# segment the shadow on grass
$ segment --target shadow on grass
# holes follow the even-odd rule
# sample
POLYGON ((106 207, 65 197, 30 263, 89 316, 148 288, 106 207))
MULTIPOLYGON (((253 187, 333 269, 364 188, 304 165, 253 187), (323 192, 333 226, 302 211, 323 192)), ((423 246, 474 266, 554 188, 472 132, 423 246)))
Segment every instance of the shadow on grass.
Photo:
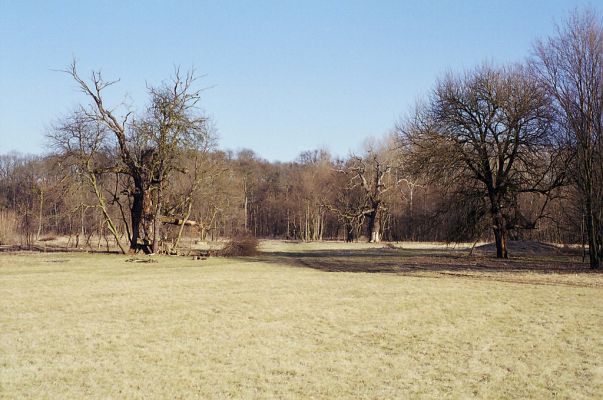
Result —
POLYGON ((408 249, 374 248, 372 249, 342 250, 313 250, 294 252, 263 252, 253 259, 258 261, 279 263, 297 267, 310 268, 328 272, 390 273, 433 272, 486 272, 491 273, 506 272, 529 272, 545 274, 551 273, 566 274, 586 273, 591 274, 601 274, 602 270, 594 270, 589 268, 588 264, 582 263, 578 257, 563 254, 533 255, 518 254, 508 259, 497 259, 491 256, 480 253, 469 255, 467 250, 408 249))

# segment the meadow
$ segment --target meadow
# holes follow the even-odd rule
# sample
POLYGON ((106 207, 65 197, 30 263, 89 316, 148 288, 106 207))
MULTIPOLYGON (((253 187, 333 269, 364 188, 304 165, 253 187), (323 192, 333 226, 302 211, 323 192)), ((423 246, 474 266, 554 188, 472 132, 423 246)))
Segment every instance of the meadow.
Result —
POLYGON ((572 266, 575 260, 563 255, 547 257, 525 255, 502 263, 484 255, 472 255, 442 246, 393 246, 336 243, 322 244, 264 242, 260 256, 234 259, 153 256, 154 262, 126 262, 131 257, 112 254, 15 252, 0 254, 0 398, 64 399, 69 398, 319 398, 381 399, 396 398, 599 398, 603 390, 603 275, 572 266))

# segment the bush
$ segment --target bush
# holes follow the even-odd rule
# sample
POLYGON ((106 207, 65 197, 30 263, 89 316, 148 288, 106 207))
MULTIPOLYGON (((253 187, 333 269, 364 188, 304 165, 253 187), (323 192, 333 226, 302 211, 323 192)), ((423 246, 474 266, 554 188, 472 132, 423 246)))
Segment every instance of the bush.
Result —
POLYGON ((229 240, 222 249, 217 252, 216 255, 224 257, 230 257, 253 256, 258 253, 258 247, 259 243, 258 239, 252 236, 238 236, 229 240))

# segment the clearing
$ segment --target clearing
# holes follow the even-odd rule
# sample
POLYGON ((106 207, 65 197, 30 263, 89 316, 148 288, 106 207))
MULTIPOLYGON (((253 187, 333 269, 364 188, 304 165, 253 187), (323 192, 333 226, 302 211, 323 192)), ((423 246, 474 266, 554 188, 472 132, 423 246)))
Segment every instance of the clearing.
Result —
POLYGON ((425 398, 597 398, 603 391, 603 274, 589 271, 570 254, 526 255, 507 261, 498 261, 479 253, 472 255, 442 246, 401 245, 394 248, 364 244, 264 242, 262 255, 253 258, 193 260, 181 257, 154 257, 155 263, 126 263, 128 257, 108 254, 15 252, 0 254, 0 398, 425 398))

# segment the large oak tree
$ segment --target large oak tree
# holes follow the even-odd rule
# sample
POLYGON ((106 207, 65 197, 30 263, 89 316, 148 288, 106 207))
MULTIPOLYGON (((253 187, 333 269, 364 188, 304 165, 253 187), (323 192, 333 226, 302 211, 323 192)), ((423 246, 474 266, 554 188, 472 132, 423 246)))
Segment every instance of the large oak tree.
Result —
POLYGON ((427 103, 420 108, 414 120, 402 129, 403 136, 411 145, 414 162, 427 178, 449 187, 467 196, 467 204, 478 201, 486 211, 482 214, 489 217, 496 243, 497 257, 507 258, 507 239, 509 230, 534 226, 535 220, 527 221, 518 207, 518 199, 521 194, 530 193, 547 197, 561 182, 558 168, 560 159, 556 147, 555 131, 551 116, 550 97, 540 84, 520 66, 495 68, 486 64, 459 76, 450 73, 438 82, 427 103))

